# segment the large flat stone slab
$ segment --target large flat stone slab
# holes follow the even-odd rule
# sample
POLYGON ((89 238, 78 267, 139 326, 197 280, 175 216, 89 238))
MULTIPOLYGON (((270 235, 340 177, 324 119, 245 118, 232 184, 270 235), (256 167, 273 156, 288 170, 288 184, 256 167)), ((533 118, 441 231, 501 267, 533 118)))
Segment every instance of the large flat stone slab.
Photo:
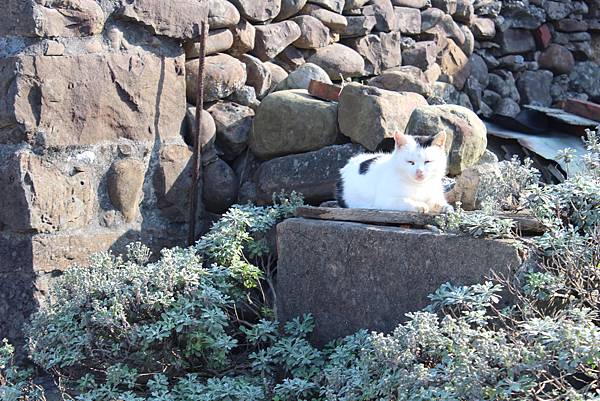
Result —
POLYGON ((0 143, 18 143, 24 141, 47 147, 60 147, 76 145, 92 145, 124 138, 140 142, 153 143, 158 136, 161 140, 174 140, 180 137, 180 128, 186 112, 185 91, 184 56, 172 57, 159 57, 154 53, 138 50, 99 54, 83 54, 72 56, 23 56, 0 59, 0 143))
POLYGON ((509 241, 477 239, 469 237, 439 234, 426 230, 348 222, 293 218, 280 223, 277 228, 278 266, 277 289, 277 305, 278 319, 283 322, 306 313, 312 313, 316 320, 316 327, 311 340, 318 345, 323 345, 331 340, 351 334, 361 329, 389 332, 406 319, 405 313, 419 310, 428 305, 428 294, 433 293, 441 284, 449 282, 455 285, 467 285, 481 282, 493 272, 506 273, 523 263, 517 251, 509 241))

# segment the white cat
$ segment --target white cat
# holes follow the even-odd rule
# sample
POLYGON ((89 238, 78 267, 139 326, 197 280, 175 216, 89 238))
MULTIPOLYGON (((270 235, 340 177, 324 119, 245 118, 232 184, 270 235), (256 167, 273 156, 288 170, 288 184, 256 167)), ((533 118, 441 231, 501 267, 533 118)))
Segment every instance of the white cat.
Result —
POLYGON ((393 153, 360 154, 350 159, 340 171, 341 178, 337 185, 337 197, 340 207, 406 211, 429 213, 448 213, 454 209, 446 201, 444 194, 442 180, 446 173, 447 165, 447 157, 445 152, 446 132, 441 132, 433 137, 419 137, 396 133, 394 137, 396 145, 393 153))

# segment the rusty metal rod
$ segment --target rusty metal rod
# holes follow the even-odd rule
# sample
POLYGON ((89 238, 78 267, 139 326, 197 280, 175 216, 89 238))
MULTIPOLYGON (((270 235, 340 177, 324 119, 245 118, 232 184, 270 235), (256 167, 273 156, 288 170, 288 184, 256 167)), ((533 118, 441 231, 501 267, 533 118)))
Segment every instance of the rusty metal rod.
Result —
POLYGON ((199 181, 202 177, 201 165, 202 143, 202 115, 204 100, 204 75, 205 65, 206 45, 208 33, 208 25, 206 21, 202 21, 201 26, 202 33, 200 40, 200 47, 198 69, 198 73, 196 83, 196 107, 193 148, 192 163, 192 179, 189 196, 190 200, 190 204, 188 228, 188 245, 191 246, 195 244, 196 238, 196 222, 198 202, 198 192, 199 181))

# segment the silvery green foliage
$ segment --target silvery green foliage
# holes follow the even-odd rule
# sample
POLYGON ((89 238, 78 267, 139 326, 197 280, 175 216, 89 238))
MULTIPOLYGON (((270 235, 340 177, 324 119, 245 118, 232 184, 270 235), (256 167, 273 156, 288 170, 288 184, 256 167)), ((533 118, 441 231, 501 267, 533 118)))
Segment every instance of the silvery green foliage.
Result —
MULTIPOLYGON (((172 386, 184 385, 176 380, 190 372, 221 372, 231 367, 231 355, 240 350, 236 306, 248 301, 250 289, 258 285, 262 271, 250 262, 245 251, 249 249, 256 255, 261 255, 260 236, 275 225, 277 221, 288 216, 302 201, 294 195, 287 199, 277 199, 274 207, 235 206, 195 246, 185 249, 176 248, 163 250, 158 261, 150 262, 150 250, 138 243, 130 244, 124 257, 103 253, 92 257, 90 266, 70 268, 55 284, 46 306, 34 315, 28 329, 29 346, 33 361, 45 369, 60 373, 67 378, 78 381, 82 399, 107 400, 123 397, 120 393, 126 390, 128 399, 135 399, 134 393, 139 392, 144 377, 155 376, 147 385, 153 400, 182 399, 161 394, 172 386)), ((223 399, 251 399, 258 390, 246 388, 246 379, 205 382, 197 381, 199 394, 231 387, 231 394, 244 394, 223 399)))
POLYGON ((33 370, 21 368, 15 364, 14 360, 15 352, 14 347, 9 344, 5 338, 0 347, 0 400, 5 401, 45 401, 44 392, 42 388, 32 383, 33 370))
POLYGON ((592 177, 596 179, 600 179, 600 135, 598 131, 586 130, 586 139, 584 140, 587 152, 583 157, 584 162, 587 168, 587 174, 592 177))
POLYGON ((589 239, 597 238, 599 234, 600 219, 600 137, 596 132, 587 130, 587 137, 584 141, 588 153, 583 156, 587 168, 584 173, 572 177, 560 184, 536 188, 529 193, 527 204, 537 218, 549 228, 548 232, 536 240, 536 245, 548 256, 552 254, 559 255, 565 248, 577 255, 585 254, 592 248, 589 239))
POLYGON ((517 211, 525 207, 528 195, 539 187, 540 172, 533 168, 531 159, 525 159, 522 164, 516 155, 509 161, 499 162, 500 175, 486 175, 482 176, 478 189, 481 200, 482 209, 469 212, 462 210, 460 202, 458 202, 454 211, 436 219, 436 225, 444 232, 468 235, 474 237, 497 238, 515 238, 515 223, 511 219, 498 216, 498 212, 508 210, 517 211))
POLYGON ((54 287, 49 305, 35 314, 28 330, 31 350, 36 363, 48 369, 108 368, 121 363, 143 367, 147 371, 161 371, 168 368, 181 369, 196 365, 217 369, 227 365, 227 354, 236 344, 236 340, 228 334, 229 324, 228 310, 234 305, 233 280, 238 277, 225 267, 215 265, 208 268, 203 267, 202 258, 192 249, 178 249, 164 250, 159 261, 152 263, 135 258, 136 251, 144 248, 139 244, 131 244, 128 256, 123 258, 106 253, 93 257, 90 267, 69 269, 54 287))
POLYGON ((600 223, 600 195, 598 191, 600 178, 595 178, 586 175, 573 177, 560 184, 538 188, 529 197, 529 207, 535 212, 538 219, 548 226, 556 230, 566 228, 570 225, 577 231, 584 232, 589 232, 597 227, 600 223))
POLYGON ((514 234, 515 224, 513 220, 500 217, 494 214, 494 211, 489 209, 470 212, 465 212, 461 207, 460 203, 457 203, 455 210, 449 213, 436 218, 436 224, 442 231, 450 233, 465 234, 477 238, 481 237, 492 238, 514 238, 514 234))
POLYGON ((535 188, 539 185, 540 174, 538 170, 532 167, 533 163, 530 159, 526 158, 522 163, 516 155, 509 161, 504 161, 497 163, 500 171, 500 176, 492 175, 483 176, 482 181, 478 187, 479 195, 485 207, 494 211, 505 210, 517 210, 523 208, 527 193, 533 188, 535 188))

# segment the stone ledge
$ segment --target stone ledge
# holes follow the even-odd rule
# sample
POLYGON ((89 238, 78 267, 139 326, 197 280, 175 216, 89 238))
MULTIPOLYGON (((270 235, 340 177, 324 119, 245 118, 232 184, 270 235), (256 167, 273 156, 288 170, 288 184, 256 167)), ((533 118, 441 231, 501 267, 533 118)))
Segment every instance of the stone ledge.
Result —
POLYGON ((283 322, 310 312, 316 319, 316 328, 311 340, 318 345, 323 345, 333 339, 349 335, 361 329, 389 332, 405 319, 405 313, 420 310, 428 304, 427 296, 444 283, 449 282, 455 285, 467 285, 481 282, 492 273, 506 274, 522 265, 523 261, 515 247, 508 241, 476 239, 469 237, 439 234, 424 230, 372 225, 360 223, 293 218, 280 223, 277 228, 277 244, 279 257, 277 284, 277 307, 278 319, 283 322))

